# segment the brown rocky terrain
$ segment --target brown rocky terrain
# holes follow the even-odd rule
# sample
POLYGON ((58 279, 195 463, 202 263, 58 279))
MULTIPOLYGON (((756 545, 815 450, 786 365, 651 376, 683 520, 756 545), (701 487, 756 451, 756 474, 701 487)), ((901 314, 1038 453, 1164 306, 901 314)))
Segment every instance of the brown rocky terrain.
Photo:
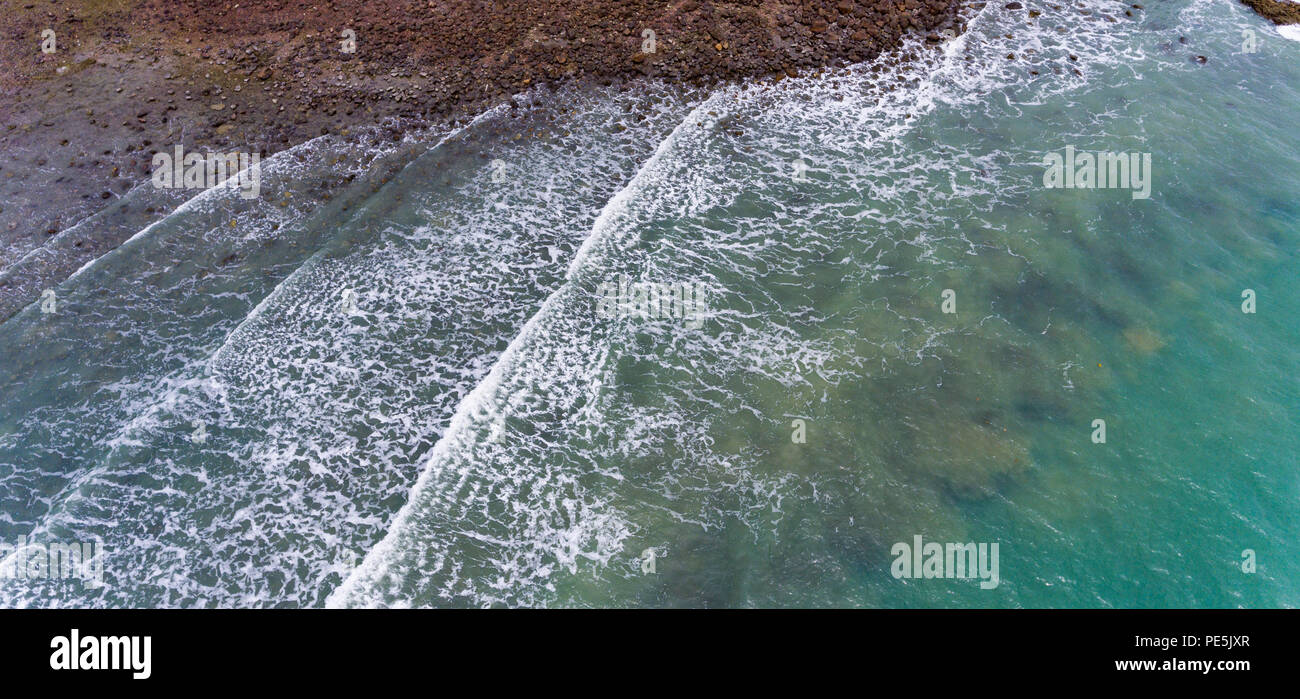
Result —
POLYGON ((1240 0, 1246 5, 1250 7, 1262 16, 1279 25, 1300 23, 1300 4, 1278 0, 1240 0))
POLYGON ((936 31, 955 24, 956 0, 655 0, 418 0, 260 0, 253 2, 194 0, 5 0, 0 17, 0 229, 0 319, 33 300, 32 290, 56 284, 85 262, 113 248, 157 211, 115 226, 98 226, 52 246, 55 236, 149 177, 152 153, 180 143, 190 150, 237 149, 268 154, 325 133, 345 134, 359 126, 388 122, 396 125, 462 118, 539 85, 568 81, 626 82, 646 77, 689 83, 783 76, 876 56, 912 30, 938 42, 936 31), (40 270, 27 269, 21 285, 3 275, 6 268, 43 246, 40 270), (41 51, 51 30, 54 52, 41 51))

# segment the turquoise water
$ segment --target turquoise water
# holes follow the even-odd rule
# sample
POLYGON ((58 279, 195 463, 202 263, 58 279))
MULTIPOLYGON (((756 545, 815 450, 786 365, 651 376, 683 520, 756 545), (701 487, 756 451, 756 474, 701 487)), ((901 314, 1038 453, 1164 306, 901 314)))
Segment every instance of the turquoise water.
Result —
POLYGON ((991 6, 977 12, 966 35, 934 51, 911 45, 879 62, 817 76, 695 93, 654 85, 635 92, 535 93, 526 109, 493 111, 465 126, 389 142, 314 141, 266 163, 260 200, 209 191, 60 286, 55 314, 32 306, 0 327, 0 540, 102 541, 105 586, 0 580, 6 606, 489 606, 1288 607, 1297 604, 1297 296, 1293 290, 1300 232, 1299 48, 1235 2, 1207 0, 1133 10, 1113 1, 1041 8, 1037 18, 991 6), (1151 198, 1135 200, 1127 189, 1044 189, 1044 155, 1066 149, 1151 154, 1151 198), (919 534, 927 541, 998 543, 999 585, 983 590, 976 580, 894 578, 892 547, 919 534), (597 314, 598 289, 623 279, 693 285, 708 292, 704 320, 597 314), (1258 32, 1259 52, 1242 53, 1242 30, 1258 32), (1255 291, 1257 313, 1242 313, 1242 290, 1255 291), (1093 443, 1093 420, 1106 420, 1106 443, 1093 443), (1241 570, 1245 549, 1255 551, 1257 572, 1241 570), (943 313, 944 290, 955 292, 956 313, 943 313))

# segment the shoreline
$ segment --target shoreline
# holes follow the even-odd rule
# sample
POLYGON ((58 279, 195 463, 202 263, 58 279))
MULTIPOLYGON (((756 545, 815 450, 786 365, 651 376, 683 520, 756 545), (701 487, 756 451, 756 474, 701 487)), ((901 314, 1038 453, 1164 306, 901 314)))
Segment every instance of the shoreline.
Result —
POLYGON ((1275 25, 1286 25, 1300 23, 1300 4, 1291 0, 1239 0, 1245 5, 1261 16, 1269 20, 1275 25))
POLYGON ((779 79, 868 60, 899 45, 906 34, 919 33, 932 46, 943 40, 938 31, 962 32, 958 0, 839 0, 738 4, 683 0, 666 3, 523 0, 506 8, 493 3, 336 0, 318 6, 298 0, 218 7, 194 0, 83 0, 63 3, 27 2, 0 22, 0 59, 13 68, 0 76, 0 202, 0 322, 8 318, 90 261, 114 249, 136 231, 166 216, 167 210, 104 213, 133 187, 150 183, 152 154, 182 145, 187 151, 250 152, 265 158, 324 134, 347 136, 366 128, 396 141, 409 128, 458 123, 537 87, 592 84, 630 86, 645 78, 702 86, 752 79, 779 79))
MULTIPOLYGON (((704 86, 747 80, 777 80, 866 61, 898 46, 906 34, 921 35, 930 46, 966 29, 963 16, 987 3, 958 0, 757 0, 749 4, 680 0, 665 3, 520 0, 507 9, 485 0, 326 0, 323 6, 297 0, 217 7, 195 0, 49 0, 25 3, 0 18, 0 60, 10 69, 0 73, 0 273, 0 323, 88 263, 112 250, 187 198, 180 189, 160 207, 135 211, 117 202, 134 187, 150 184, 152 154, 182 146, 189 152, 245 152, 265 158, 325 134, 396 140, 411 129, 459 123, 531 90, 600 84, 630 87, 645 79, 704 86)), ((1276 25, 1300 22, 1300 4, 1275 0, 1240 0, 1276 25)), ((1001 11, 1037 14, 1019 2, 1005 2, 1001 11)))

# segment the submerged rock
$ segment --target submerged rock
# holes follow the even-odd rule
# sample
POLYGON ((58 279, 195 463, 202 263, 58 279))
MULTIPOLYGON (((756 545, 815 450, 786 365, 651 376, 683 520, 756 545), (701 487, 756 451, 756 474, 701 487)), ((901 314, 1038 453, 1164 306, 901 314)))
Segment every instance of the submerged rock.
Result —
POLYGON ((1153 353, 1163 348, 1167 343, 1159 334, 1147 328, 1134 326, 1124 330, 1123 336, 1129 348, 1143 354, 1153 353))

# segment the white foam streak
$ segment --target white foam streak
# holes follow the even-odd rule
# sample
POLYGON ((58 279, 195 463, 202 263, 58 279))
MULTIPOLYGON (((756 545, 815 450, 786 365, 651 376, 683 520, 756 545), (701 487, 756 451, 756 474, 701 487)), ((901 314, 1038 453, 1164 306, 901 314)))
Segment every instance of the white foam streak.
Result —
POLYGON ((470 449, 477 432, 472 429, 477 417, 489 412, 499 401, 499 392, 522 350, 537 336, 545 333, 544 320, 556 311, 567 288, 590 257, 594 246, 617 229, 615 222, 635 196, 645 188, 647 182, 660 175, 661 164, 683 130, 694 123, 713 102, 706 101, 691 112, 659 146, 630 182, 603 207, 589 235, 578 249, 568 270, 566 284, 548 297, 539 310, 527 322, 502 353, 487 375, 459 405, 446 431, 431 451, 406 503, 394 518, 387 534, 366 556, 362 562, 328 598, 327 606, 338 607, 357 603, 352 599, 360 597, 359 588, 363 581, 372 582, 395 557, 397 543, 410 525, 422 493, 454 454, 470 449))

